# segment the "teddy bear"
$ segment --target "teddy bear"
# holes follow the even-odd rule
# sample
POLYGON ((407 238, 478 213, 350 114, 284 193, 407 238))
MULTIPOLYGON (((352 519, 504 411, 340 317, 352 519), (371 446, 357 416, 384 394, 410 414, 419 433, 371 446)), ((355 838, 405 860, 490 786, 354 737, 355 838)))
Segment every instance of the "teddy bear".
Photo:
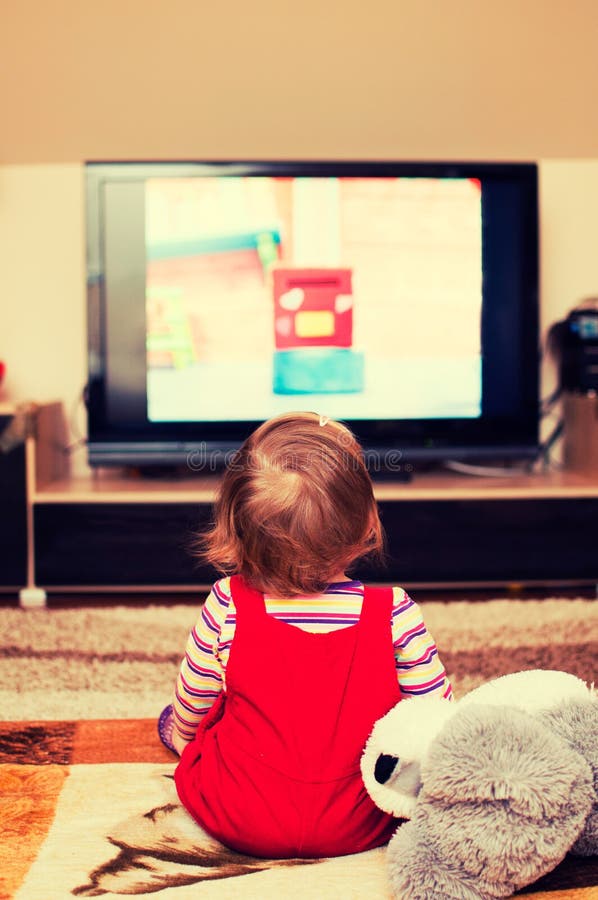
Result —
POLYGON ((581 855, 598 854, 598 698, 591 687, 569 673, 537 670, 509 675, 488 682, 454 703, 440 698, 420 697, 401 701, 375 725, 360 762, 365 786, 377 806, 403 820, 387 848, 388 871, 393 895, 401 900, 489 900, 509 896, 553 869, 569 852, 581 855))

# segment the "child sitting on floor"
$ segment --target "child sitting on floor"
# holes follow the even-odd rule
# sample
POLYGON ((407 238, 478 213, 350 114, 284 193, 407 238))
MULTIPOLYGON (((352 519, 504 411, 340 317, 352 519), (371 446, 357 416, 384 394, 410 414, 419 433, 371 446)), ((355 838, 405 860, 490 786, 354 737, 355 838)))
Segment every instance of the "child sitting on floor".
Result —
POLYGON ((369 588, 345 574, 360 557, 382 551, 383 537, 372 485, 358 442, 344 425, 310 413, 286 414, 263 424, 248 438, 223 477, 213 527, 204 538, 204 558, 230 576, 216 582, 189 637, 172 704, 161 716, 160 729, 164 742, 182 756, 174 776, 181 803, 206 831, 237 851, 267 858, 337 856, 362 851, 386 843, 398 823, 373 805, 363 786, 358 762, 374 723, 402 698, 431 692, 450 698, 451 687, 418 607, 400 587, 369 588))

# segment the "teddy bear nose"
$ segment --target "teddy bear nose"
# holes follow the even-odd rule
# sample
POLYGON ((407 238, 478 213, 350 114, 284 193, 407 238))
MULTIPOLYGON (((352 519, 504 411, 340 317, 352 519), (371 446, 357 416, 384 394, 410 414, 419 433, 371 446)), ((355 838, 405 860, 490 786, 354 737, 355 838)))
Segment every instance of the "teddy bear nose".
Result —
POLYGON ((377 757, 375 766, 374 775, 376 781, 381 784, 385 784, 392 774, 399 760, 397 756, 382 754, 377 757))

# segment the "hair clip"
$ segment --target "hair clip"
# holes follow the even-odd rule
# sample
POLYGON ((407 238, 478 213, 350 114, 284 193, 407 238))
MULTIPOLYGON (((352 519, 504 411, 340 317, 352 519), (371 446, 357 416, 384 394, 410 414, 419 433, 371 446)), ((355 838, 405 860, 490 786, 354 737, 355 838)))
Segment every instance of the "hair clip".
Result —
POLYGON ((319 420, 319 424, 322 428, 323 427, 329 423, 330 419, 328 416, 320 415, 319 420))

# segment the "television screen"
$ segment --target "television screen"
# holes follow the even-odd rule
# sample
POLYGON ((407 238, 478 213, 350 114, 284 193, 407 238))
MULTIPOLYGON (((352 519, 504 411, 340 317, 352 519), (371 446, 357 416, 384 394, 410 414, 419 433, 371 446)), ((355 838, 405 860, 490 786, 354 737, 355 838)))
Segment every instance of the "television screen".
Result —
POLYGON ((537 172, 532 164, 380 163, 240 163, 88 164, 88 255, 90 314, 90 457, 92 462, 182 459, 197 440, 228 447, 241 440, 256 423, 285 411, 311 409, 348 422, 366 445, 403 449, 410 456, 530 455, 537 442, 537 172))
POLYGON ((479 417, 481 413, 482 220, 479 179, 255 177, 148 179, 145 190, 147 363, 148 418, 155 422, 265 419, 291 408, 321 407, 337 419, 479 417))

